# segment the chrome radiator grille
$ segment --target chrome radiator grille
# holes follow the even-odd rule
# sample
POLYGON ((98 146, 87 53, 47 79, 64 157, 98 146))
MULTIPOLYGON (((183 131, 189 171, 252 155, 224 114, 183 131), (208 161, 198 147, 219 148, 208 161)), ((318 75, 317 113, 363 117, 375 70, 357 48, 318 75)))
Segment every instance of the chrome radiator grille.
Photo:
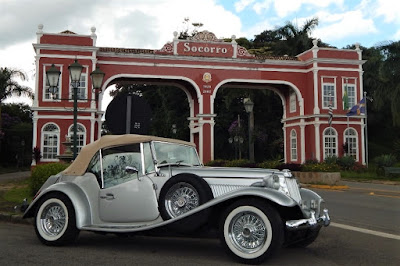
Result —
POLYGON ((301 201, 301 197, 298 185, 295 178, 286 178, 286 182, 290 195, 295 201, 299 203, 301 201))
POLYGON ((248 186, 240 185, 210 185, 212 192, 214 197, 218 197, 222 195, 230 192, 234 190, 237 190, 241 188, 247 187, 248 186))

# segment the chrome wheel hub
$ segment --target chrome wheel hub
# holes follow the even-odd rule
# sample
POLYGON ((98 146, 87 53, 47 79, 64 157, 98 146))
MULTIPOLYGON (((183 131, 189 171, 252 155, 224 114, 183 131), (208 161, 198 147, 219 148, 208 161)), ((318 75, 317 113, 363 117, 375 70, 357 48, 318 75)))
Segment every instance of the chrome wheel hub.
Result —
POLYGON ((165 201, 165 206, 167 211, 171 217, 176 217, 185 213, 193 209, 199 205, 199 196, 195 188, 191 184, 181 182, 174 185, 170 188, 166 196, 165 201))
POLYGON ((267 236, 266 227, 264 223, 260 217, 256 214, 251 212, 243 212, 234 216, 229 226, 229 235, 233 243, 237 248, 243 252, 248 253, 253 253, 261 249, 266 240, 267 236))
POLYGON ((66 217, 64 210, 60 205, 56 204, 51 204, 45 208, 42 213, 40 221, 41 227, 46 234, 50 236, 57 236, 63 230, 66 225, 67 222, 66 217))

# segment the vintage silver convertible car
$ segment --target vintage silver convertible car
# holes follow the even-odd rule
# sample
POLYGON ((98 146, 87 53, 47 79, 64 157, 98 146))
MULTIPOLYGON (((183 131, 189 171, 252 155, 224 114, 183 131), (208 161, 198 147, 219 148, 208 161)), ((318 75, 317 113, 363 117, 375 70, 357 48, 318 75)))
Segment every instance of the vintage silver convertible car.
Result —
POLYGON ((194 144, 178 140, 138 135, 121 135, 117 136, 106 136, 82 148, 78 157, 66 170, 49 178, 41 188, 25 212, 24 217, 34 217, 35 232, 42 243, 49 245, 63 245, 73 242, 77 237, 80 230, 111 233, 140 233, 162 234, 213 235, 205 232, 218 234, 226 251, 241 262, 248 263, 260 263, 283 245, 305 246, 313 242, 317 237, 321 227, 329 225, 330 219, 327 210, 321 207, 323 200, 319 195, 307 189, 300 188, 295 177, 287 170, 206 167, 202 166, 195 148, 194 144))

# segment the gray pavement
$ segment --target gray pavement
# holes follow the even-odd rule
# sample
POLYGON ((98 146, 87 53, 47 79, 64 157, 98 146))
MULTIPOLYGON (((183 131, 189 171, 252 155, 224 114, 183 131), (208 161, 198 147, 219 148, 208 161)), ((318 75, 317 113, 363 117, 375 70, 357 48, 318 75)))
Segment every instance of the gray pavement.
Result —
POLYGON ((21 172, 17 172, 2 174, 0 174, 0 183, 3 183, 17 181, 23 180, 29 178, 31 175, 31 171, 19 171, 21 172))

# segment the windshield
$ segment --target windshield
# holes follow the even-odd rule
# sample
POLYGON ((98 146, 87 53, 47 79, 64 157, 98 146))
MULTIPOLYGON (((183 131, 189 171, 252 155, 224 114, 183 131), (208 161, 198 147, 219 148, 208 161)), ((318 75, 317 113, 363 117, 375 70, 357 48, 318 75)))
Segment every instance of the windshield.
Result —
POLYGON ((196 151, 194 147, 190 146, 183 145, 170 143, 160 142, 154 142, 155 153, 156 159, 158 164, 174 164, 191 165, 196 166, 201 165, 196 151))

